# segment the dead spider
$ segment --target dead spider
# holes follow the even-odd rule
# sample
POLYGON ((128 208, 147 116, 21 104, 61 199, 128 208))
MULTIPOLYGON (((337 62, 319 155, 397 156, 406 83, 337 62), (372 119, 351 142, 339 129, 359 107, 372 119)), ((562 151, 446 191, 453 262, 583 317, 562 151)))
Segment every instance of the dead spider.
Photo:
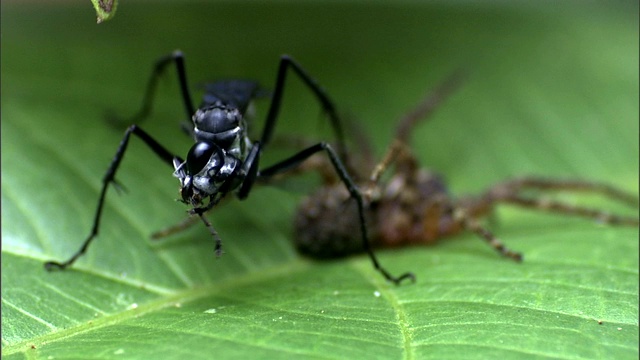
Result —
MULTIPOLYGON (((371 246, 377 248, 433 243, 439 239, 467 230, 476 234, 502 255, 519 262, 523 257, 521 253, 509 249, 490 231, 480 224, 479 220, 488 215, 500 204, 512 204, 520 207, 591 218, 599 222, 614 225, 639 226, 639 218, 609 214, 602 210, 578 206, 524 194, 529 191, 559 191, 596 193, 634 208, 638 208, 638 198, 606 184, 580 180, 566 180, 525 177, 509 180, 498 184, 476 197, 453 198, 442 178, 433 172, 421 167, 408 145, 409 136, 414 126, 429 116, 436 108, 462 81, 462 74, 456 73, 442 83, 414 109, 405 115, 397 125, 395 137, 381 161, 372 169, 350 169, 353 176, 360 180, 358 185, 365 201, 365 215, 369 231, 371 246), (383 180, 383 175, 394 168, 388 180, 383 180)), ((294 224, 294 240, 299 253, 315 258, 335 258, 361 252, 363 248, 359 235, 356 207, 349 201, 349 194, 331 172, 322 170, 328 166, 320 159, 312 165, 321 172, 325 184, 314 193, 303 200, 297 209, 294 224)))

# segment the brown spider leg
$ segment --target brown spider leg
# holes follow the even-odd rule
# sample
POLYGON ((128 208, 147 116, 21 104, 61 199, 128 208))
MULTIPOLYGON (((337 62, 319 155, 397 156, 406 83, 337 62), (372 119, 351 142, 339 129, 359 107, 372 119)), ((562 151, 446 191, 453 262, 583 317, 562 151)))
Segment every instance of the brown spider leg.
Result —
POLYGON ((464 228, 471 231, 486 241, 488 245, 489 245, 502 255, 510 258, 520 263, 523 259, 523 255, 508 248, 491 232, 487 229, 481 226, 475 219, 469 216, 463 209, 459 208, 453 210, 454 221, 462 223, 464 228))
POLYGON ((207 228, 209 230, 215 241, 215 246, 214 250, 215 254, 218 259, 222 254, 222 243, 220 238, 217 232, 212 225, 210 221, 206 218, 204 213, 197 213, 197 214, 203 222, 207 228))
POLYGON ((517 195, 513 195, 508 197, 497 200, 501 202, 515 204, 522 207, 538 209, 569 215, 574 215, 593 219, 598 222, 610 225, 635 226, 640 226, 640 219, 629 216, 624 216, 612 214, 601 210, 584 207, 576 206, 560 202, 541 199, 532 199, 517 195))
POLYGON ((379 182, 380 178, 388 168, 398 157, 401 150, 405 145, 405 144, 396 139, 392 143, 387 150, 381 161, 377 164, 375 166, 368 180, 373 184, 377 184, 379 182))
POLYGON ((467 230, 472 232, 477 235, 500 254, 519 262, 523 260, 523 255, 510 249, 503 243, 491 232, 480 224, 476 219, 479 216, 483 216, 492 209, 492 204, 488 198, 467 203, 464 202, 452 204, 450 199, 446 195, 435 197, 432 201, 425 209, 423 227, 423 233, 426 239, 433 241, 441 237, 456 234, 463 230, 467 230))
POLYGON ((637 207, 639 198, 605 184, 578 180, 560 180, 533 178, 519 178, 497 185, 488 192, 488 196, 492 201, 513 204, 526 208, 539 209, 552 212, 594 219, 605 224, 615 225, 638 226, 640 222, 637 217, 625 216, 611 214, 601 210, 585 207, 572 205, 557 201, 541 199, 528 198, 518 194, 522 190, 528 189, 547 190, 562 190, 576 192, 586 192, 595 193, 632 207, 637 207))
POLYGON ((170 236, 183 231, 189 228, 198 222, 198 218, 194 216, 189 216, 182 221, 178 223, 155 232, 151 236, 152 239, 157 240, 170 236))
POLYGON ((429 118, 442 102, 452 95, 465 80, 467 76, 465 71, 458 69, 441 82, 411 111, 405 115, 399 123, 396 132, 396 139, 403 143, 407 143, 413 128, 419 122, 429 118))
MULTIPOLYGON (((193 216, 193 214, 189 214, 189 216, 178 223, 165 228, 159 230, 151 234, 151 239, 155 240, 159 240, 164 238, 181 232, 186 230, 198 222, 198 217, 193 216)), ((225 197, 220 200, 219 204, 224 204, 230 200, 230 197, 225 197)), ((210 210, 205 213, 207 213, 212 210, 210 210)))
MULTIPOLYGON (((397 140, 394 140, 387 150, 384 156, 380 162, 376 164, 369 178, 368 183, 363 186, 362 192, 368 203, 376 200, 381 195, 382 189, 380 186, 380 178, 392 164, 396 163, 396 173, 402 170, 397 164, 403 162, 410 161, 414 158, 407 150, 405 144, 397 140), (403 156, 401 158, 401 152, 403 156)), ((404 169, 407 167, 401 167, 404 169)))
POLYGON ((369 179, 372 184, 378 183, 380 178, 389 166, 399 158, 401 152, 408 163, 417 163, 417 161, 407 148, 407 144, 412 130, 419 122, 427 120, 444 100, 445 100, 463 83, 466 77, 466 73, 461 70, 457 70, 440 83, 413 109, 402 117, 398 123, 394 139, 380 162, 375 167, 369 179))
POLYGON ((531 177, 523 177, 506 182, 498 186, 504 186, 509 188, 522 189, 529 188, 543 190, 563 190, 577 192, 581 192, 596 193, 634 208, 638 207, 639 201, 638 197, 607 184, 589 181, 569 179, 547 179, 531 177))

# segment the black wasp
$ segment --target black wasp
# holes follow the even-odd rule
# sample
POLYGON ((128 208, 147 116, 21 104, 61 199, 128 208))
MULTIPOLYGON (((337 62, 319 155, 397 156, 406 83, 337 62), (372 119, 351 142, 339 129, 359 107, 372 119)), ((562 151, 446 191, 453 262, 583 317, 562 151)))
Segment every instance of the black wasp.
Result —
POLYGON ((252 141, 248 137, 245 113, 251 101, 260 96, 260 88, 256 82, 243 80, 224 81, 206 85, 202 103, 197 110, 193 105, 186 77, 184 56, 179 50, 157 60, 147 87, 141 111, 133 118, 134 125, 128 127, 112 161, 105 174, 92 229, 79 250, 65 262, 50 261, 45 263, 46 270, 64 269, 70 266, 84 253, 98 233, 106 192, 110 185, 120 186, 114 177, 125 153, 131 134, 137 135, 158 156, 174 169, 173 175, 179 179, 181 201, 190 206, 189 214, 198 216, 210 231, 215 240, 215 252, 218 257, 222 249, 221 241, 205 214, 223 199, 229 192, 234 192, 239 199, 246 199, 257 179, 262 181, 296 167, 314 154, 324 152, 328 156, 333 168, 358 208, 358 218, 363 248, 368 254, 374 266, 387 279, 397 284, 406 279, 415 279, 411 272, 395 277, 380 265, 369 243, 363 208, 363 196, 345 168, 346 154, 341 126, 335 107, 327 94, 301 66, 288 56, 281 57, 270 105, 260 140, 252 141), (260 156, 272 137, 281 104, 287 70, 293 70, 314 95, 330 118, 332 127, 338 140, 338 151, 334 150, 327 142, 321 142, 306 148, 283 160, 263 169, 259 168, 260 156), (175 64, 178 76, 182 98, 187 115, 192 121, 186 131, 193 136, 195 143, 188 152, 185 160, 173 154, 135 123, 149 115, 158 78, 170 64, 175 64))

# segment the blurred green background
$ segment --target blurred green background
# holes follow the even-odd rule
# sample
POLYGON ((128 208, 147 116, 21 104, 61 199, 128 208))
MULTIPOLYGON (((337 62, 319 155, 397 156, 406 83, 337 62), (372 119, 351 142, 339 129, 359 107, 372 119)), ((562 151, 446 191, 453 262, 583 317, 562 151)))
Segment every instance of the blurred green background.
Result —
MULTIPOLYGON (((42 269, 43 261, 68 257, 89 231, 102 177, 123 133, 104 122, 108 111, 126 115, 137 110, 154 59, 179 47, 186 55, 190 83, 237 77, 257 79, 268 88, 273 83, 280 54, 292 54, 327 90, 344 114, 361 122, 381 155, 398 117, 420 99, 431 86, 457 68, 469 69, 471 79, 430 120, 415 131, 412 144, 424 165, 444 175, 455 194, 475 193, 507 177, 526 174, 600 180, 638 194, 638 2, 583 3, 421 2, 122 2, 114 19, 98 26, 89 3, 2 2, 2 354, 8 358, 162 357, 167 358, 253 357, 374 358, 537 358, 638 358, 638 229, 601 227, 584 220, 535 214, 511 208, 501 208, 491 226, 510 247, 526 254, 522 266, 503 260, 469 233, 433 246, 380 252, 381 261, 393 272, 415 271, 418 283, 397 287, 384 283, 364 256, 321 263, 299 258, 291 244, 291 219, 298 199, 312 189, 289 180, 285 187, 256 189, 244 203, 234 201, 212 212, 211 218, 225 244, 225 256, 215 261, 208 231, 199 225, 160 243, 147 240, 152 232, 182 220, 185 208, 175 201, 178 186, 169 169, 134 138, 117 178, 130 190, 123 197, 110 190, 99 239, 71 271, 49 274, 42 269)), ((166 74, 160 87, 153 117, 143 127, 171 150, 184 156, 191 143, 178 129, 184 115, 173 71, 166 74)), ((290 75, 277 134, 329 136, 313 97, 290 75)), ((636 212, 597 199, 586 202, 636 216, 636 212)), ((262 164, 280 159, 286 151, 273 147, 262 164)), ((267 104, 259 104, 255 127, 259 129, 267 104)), ((575 196, 563 200, 581 202, 575 196)))

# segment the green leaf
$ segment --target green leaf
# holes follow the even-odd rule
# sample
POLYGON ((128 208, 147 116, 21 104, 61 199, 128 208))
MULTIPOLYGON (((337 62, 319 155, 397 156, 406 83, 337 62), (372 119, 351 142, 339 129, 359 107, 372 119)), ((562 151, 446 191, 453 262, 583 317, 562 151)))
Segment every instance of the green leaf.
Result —
POLYGON ((103 21, 110 20, 114 17, 117 9, 118 4, 118 0, 91 0, 92 3, 96 12, 97 18, 97 23, 102 23, 103 21))
MULTIPOLYGON (((162 4, 154 7, 128 2, 116 21, 103 28, 79 21, 86 9, 70 4, 2 4, 2 356, 12 358, 291 358, 601 358, 632 359, 638 358, 638 228, 596 226, 590 221, 502 207, 490 226, 508 246, 526 254, 522 265, 502 259, 472 234, 462 234, 433 246, 379 251, 380 261, 392 272, 414 271, 418 282, 397 287, 384 282, 365 255, 321 263, 299 257, 292 246, 291 221, 300 192, 267 187, 254 190, 246 202, 231 201, 215 210, 210 217, 224 242, 225 254, 216 260, 210 235, 200 224, 161 242, 149 240, 150 233, 183 220, 185 207, 175 202, 177 185, 169 169, 134 138, 117 177, 129 192, 109 192, 99 237, 70 271, 46 273, 42 262, 67 257, 77 250, 91 226, 102 177, 123 134, 106 123, 104 113, 132 114, 138 107, 154 59, 177 48, 184 51, 191 83, 227 77, 255 78, 270 87, 280 53, 290 53, 325 87, 342 109, 362 121, 381 155, 398 118, 439 80, 461 65, 471 71, 471 80, 426 123, 414 131, 413 146, 425 166, 445 175, 454 194, 474 193, 508 177, 525 174, 604 181, 638 194, 638 7, 621 1, 607 7, 569 3, 561 6, 405 4, 277 3, 162 4)), ((173 72, 162 81, 153 117, 142 126, 172 151, 184 156, 190 144, 178 126, 184 115, 173 72)), ((328 127, 318 120, 318 107, 302 85, 290 76, 277 134, 325 133, 328 127)), ((638 212, 598 199, 588 203, 635 217, 638 212)), ((279 159, 283 149, 269 148, 263 165, 279 159)), ((581 202, 582 198, 569 194, 563 200, 581 202)))

